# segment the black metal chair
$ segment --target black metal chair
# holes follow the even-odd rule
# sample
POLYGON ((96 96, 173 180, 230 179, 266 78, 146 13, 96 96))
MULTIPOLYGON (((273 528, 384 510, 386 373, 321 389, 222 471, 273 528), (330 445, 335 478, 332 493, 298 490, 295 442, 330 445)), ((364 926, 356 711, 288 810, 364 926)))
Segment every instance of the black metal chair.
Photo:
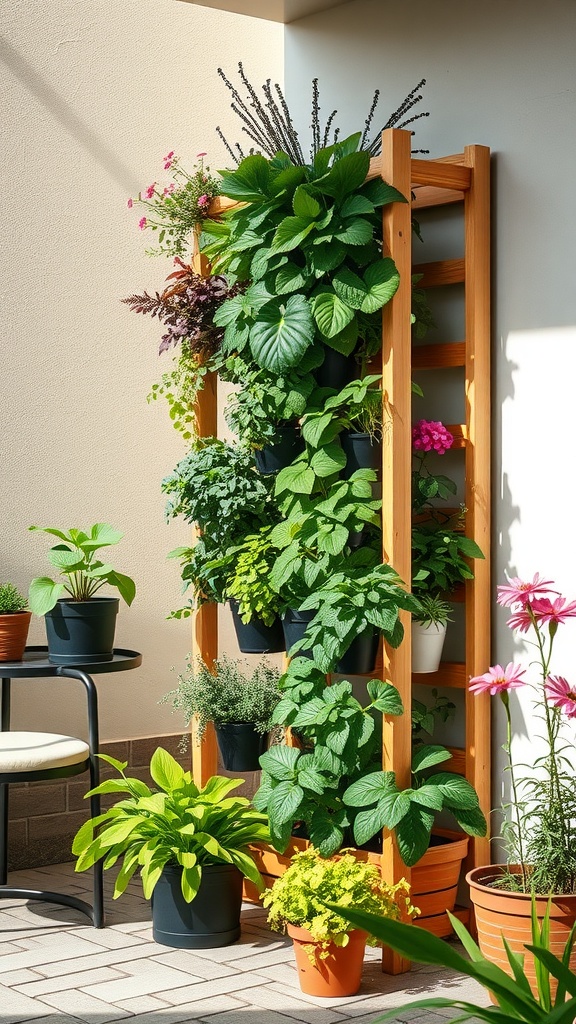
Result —
MULTIPOLYGON (((10 731, 10 678, 2 678, 0 748, 0 898, 40 900, 73 908, 87 915, 97 929, 104 926, 102 862, 98 862, 93 869, 93 905, 69 894, 15 887, 7 884, 9 822, 8 818, 9 784, 70 777, 90 770, 90 788, 97 786, 99 781, 97 696, 93 680, 85 673, 77 669, 59 667, 53 674, 79 679, 87 689, 89 742, 66 735, 40 732, 10 731)), ((100 796, 90 796, 90 810, 92 818, 100 814, 100 796)), ((0 673, 5 670, 0 664, 0 673)))

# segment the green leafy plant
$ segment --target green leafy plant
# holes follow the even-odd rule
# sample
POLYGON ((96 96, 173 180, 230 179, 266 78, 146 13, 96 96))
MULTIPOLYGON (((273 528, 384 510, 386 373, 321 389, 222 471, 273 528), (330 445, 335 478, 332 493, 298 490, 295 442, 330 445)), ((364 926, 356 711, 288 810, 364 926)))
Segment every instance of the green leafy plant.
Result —
POLYGON ((226 559, 231 567, 225 583, 224 596, 238 603, 238 612, 243 622, 248 623, 254 618, 259 618, 267 625, 272 625, 282 608, 282 603, 278 595, 270 584, 270 570, 276 556, 270 539, 271 527, 265 527, 257 534, 249 535, 240 546, 231 550, 226 559))
POLYGON ((362 379, 352 381, 337 393, 330 389, 325 389, 317 394, 315 403, 311 403, 302 423, 302 432, 305 439, 313 448, 321 448, 334 442, 335 438, 344 430, 355 430, 368 433, 372 436, 381 437, 382 425, 382 394, 380 389, 376 386, 381 379, 381 375, 368 375, 362 379))
POLYGON ((7 614, 17 613, 26 609, 28 603, 26 598, 22 595, 14 584, 10 583, 0 584, 0 614, 4 615, 7 614))
MULTIPOLYGON (((386 883, 375 865, 356 859, 352 853, 344 851, 338 856, 324 859, 318 851, 312 847, 293 854, 289 867, 263 894, 263 906, 269 909, 268 922, 274 930, 285 931, 286 925, 291 924, 309 931, 312 939, 320 945, 320 951, 310 950, 310 961, 327 959, 330 943, 345 947, 349 941, 350 926, 338 910, 330 909, 326 905, 338 903, 346 907, 360 908, 377 916, 394 919, 417 913, 408 900, 409 887, 403 878, 396 886, 386 883)), ((377 945, 379 940, 368 930, 368 944, 377 945)))
POLYGON ((225 302, 215 315, 215 324, 225 328, 223 347, 225 352, 249 351, 257 364, 275 373, 295 367, 312 346, 326 344, 346 354, 353 352, 360 337, 378 319, 381 308, 394 294, 400 281, 392 259, 383 257, 379 240, 381 206, 406 199, 397 190, 377 179, 366 181, 370 159, 368 152, 357 151, 361 133, 319 151, 310 166, 295 166, 288 154, 279 153, 269 160, 257 153, 246 158, 234 172, 222 171, 222 193, 244 205, 225 216, 222 221, 205 223, 203 250, 216 273, 224 273, 232 280, 249 284, 244 293, 225 302))
POLYGON ((222 654, 214 663, 212 670, 198 657, 195 664, 188 657, 186 673, 178 675, 178 687, 166 695, 163 702, 170 701, 175 709, 183 711, 187 725, 193 722, 196 737, 200 741, 209 721, 218 725, 230 722, 252 722, 258 732, 265 734, 271 729, 273 712, 281 697, 279 686, 280 672, 265 661, 258 664, 253 671, 248 672, 248 662, 241 659, 235 661, 222 654))
POLYGON ((179 865, 182 869, 181 889, 186 902, 191 902, 198 892, 204 865, 233 864, 261 890, 263 881, 247 848, 251 844, 268 841, 269 835, 265 817, 254 810, 246 798, 227 796, 244 781, 212 776, 203 788, 195 786, 190 772, 186 772, 165 749, 159 747, 151 757, 150 772, 157 789, 151 789, 138 779, 125 777, 126 764, 106 755, 98 755, 118 771, 122 778, 105 780, 88 794, 127 793, 127 797, 118 801, 105 812, 87 821, 78 831, 73 841, 72 852, 77 856, 76 871, 85 871, 101 859, 106 870, 122 860, 115 882, 114 899, 122 895, 136 870, 140 872, 145 897, 149 899, 166 865, 179 865))
POLYGON ((232 355, 226 359, 219 370, 222 378, 242 386, 229 397, 224 413, 229 428, 240 440, 254 448, 260 448, 277 440, 277 426, 296 422, 305 412, 311 395, 316 385, 312 374, 304 370, 302 365, 296 369, 280 374, 273 374, 240 355, 232 355))
POLYGON ((372 932, 379 940, 410 960, 420 963, 444 967, 471 978, 482 986, 495 998, 497 1006, 482 1006, 462 1000, 441 996, 412 1001, 403 1008, 398 1007, 375 1019, 374 1024, 381 1024, 402 1015, 403 1011, 424 1009, 437 1010, 448 1009, 461 1011, 454 1021, 479 1020, 501 1024, 573 1024, 576 1012, 576 975, 570 968, 570 958, 576 936, 576 925, 571 931, 560 958, 550 951, 549 909, 540 926, 537 919, 534 903, 532 913, 532 944, 524 947, 534 956, 536 963, 537 992, 533 995, 523 967, 524 955, 514 954, 505 941, 506 952, 510 966, 510 975, 484 957, 480 949, 463 924, 449 912, 450 922, 470 959, 461 956, 454 947, 427 931, 359 909, 327 901, 327 909, 334 913, 339 913, 350 926, 372 932), (555 997, 551 993, 550 977, 558 981, 555 997))
POLYGON ((441 592, 452 593, 460 583, 475 577, 466 559, 473 558, 485 558, 477 543, 457 530, 432 524, 423 523, 412 528, 412 552, 413 592, 419 598, 425 595, 433 595, 441 592))
POLYGON ((29 587, 29 607, 35 615, 44 615, 56 605, 58 599, 68 594, 73 601, 87 601, 94 597, 105 584, 115 587, 128 605, 132 603, 136 590, 134 582, 131 578, 114 570, 111 565, 98 560, 95 553, 102 549, 117 544, 124 535, 105 523, 97 523, 85 531, 74 528, 67 532, 59 529, 30 526, 29 530, 50 534, 60 539, 61 543, 53 546, 48 553, 49 560, 65 578, 64 582, 55 582, 47 577, 35 578, 29 587))
POLYGON ((424 626, 439 625, 444 625, 451 621, 453 621, 451 617, 452 608, 450 604, 435 594, 423 594, 419 599, 419 610, 413 613, 413 619, 424 626))

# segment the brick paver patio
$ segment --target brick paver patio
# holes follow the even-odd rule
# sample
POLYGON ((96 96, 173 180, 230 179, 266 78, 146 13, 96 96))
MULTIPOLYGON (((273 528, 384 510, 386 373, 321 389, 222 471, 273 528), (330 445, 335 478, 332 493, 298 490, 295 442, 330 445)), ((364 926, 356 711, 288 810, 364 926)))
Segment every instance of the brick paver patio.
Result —
MULTIPOLYGON (((11 900, 0 900, 0 1024, 79 1024, 97 1024, 124 1019, 134 1024, 175 1024, 198 1021, 214 1024, 320 1024, 371 1024, 383 1011, 428 995, 445 993, 489 1005, 483 989, 465 977, 433 967, 414 966, 409 974, 393 977, 382 974, 379 950, 368 949, 360 994, 346 999, 321 999, 304 995, 299 988, 290 941, 266 928, 266 913, 258 906, 247 904, 243 908, 241 941, 221 949, 191 951, 171 949, 153 942, 149 903, 143 899, 139 883, 135 882, 119 901, 107 900, 106 928, 95 931, 81 913, 52 905, 11 900)), ((74 874, 73 863, 12 873, 10 884, 72 892, 90 900, 88 876, 74 874)), ((405 1010, 397 1018, 403 1022, 421 1018, 421 1024, 444 1024, 449 1014, 405 1010)), ((111 891, 111 879, 106 879, 107 893, 111 891)))

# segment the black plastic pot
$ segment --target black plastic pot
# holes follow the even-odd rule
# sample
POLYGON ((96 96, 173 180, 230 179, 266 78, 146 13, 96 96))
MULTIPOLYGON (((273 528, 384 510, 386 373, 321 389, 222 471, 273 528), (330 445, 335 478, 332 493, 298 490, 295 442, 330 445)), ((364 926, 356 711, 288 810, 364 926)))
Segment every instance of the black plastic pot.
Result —
POLYGON ((323 363, 313 373, 319 387, 329 387, 339 391, 358 376, 358 367, 354 355, 346 356, 325 345, 325 355, 323 363))
POLYGON ((225 946, 237 940, 241 934, 240 919, 242 896, 242 875, 234 865, 219 864, 203 866, 201 883, 196 897, 188 904, 184 899, 181 889, 181 868, 177 865, 166 865, 153 891, 152 903, 153 939, 157 942, 174 948, 201 949, 225 946))
MULTIPOLYGON (((295 644, 301 640, 310 621, 316 616, 316 610, 309 610, 301 611, 290 607, 284 614, 282 618, 282 624, 284 635, 286 652, 290 655, 290 650, 295 644)), ((312 654, 311 650, 297 651, 297 656, 312 658, 312 654)))
POLYGON ((355 674, 365 674, 374 670, 377 658, 380 634, 373 630, 369 629, 355 637, 348 649, 337 663, 334 670, 336 673, 355 674))
POLYGON ((228 771, 237 772, 255 771, 260 769, 259 758, 266 750, 268 737, 266 733, 262 734, 257 731, 252 722, 228 722, 215 725, 215 732, 224 768, 228 771))
POLYGON ((305 443, 300 433, 299 427, 295 425, 277 427, 278 441, 253 452, 257 469, 263 475, 273 475, 292 463, 297 456, 305 449, 305 443))
POLYGON ((116 622, 119 605, 119 598, 93 598, 87 601, 74 601, 66 599, 60 599, 52 610, 46 613, 45 617, 49 662, 59 665, 88 664, 112 660, 116 622))
POLYGON ((357 469, 374 469, 380 477, 382 462, 382 442, 376 440, 368 433, 345 432, 340 435, 341 444, 347 459, 346 466, 342 473, 343 478, 348 479, 357 469))
POLYGON ((231 599, 230 604, 240 653, 255 654, 276 653, 283 652, 285 648, 284 635, 280 619, 276 619, 272 625, 268 626, 259 618, 252 618, 249 623, 244 623, 239 614, 237 601, 231 599))

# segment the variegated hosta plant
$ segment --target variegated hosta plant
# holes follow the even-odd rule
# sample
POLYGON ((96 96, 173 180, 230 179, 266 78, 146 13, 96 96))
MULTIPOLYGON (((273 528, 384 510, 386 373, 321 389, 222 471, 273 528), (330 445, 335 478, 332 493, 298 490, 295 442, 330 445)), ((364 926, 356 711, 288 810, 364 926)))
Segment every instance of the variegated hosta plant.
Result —
POLYGON ((122 861, 115 883, 114 899, 122 895, 135 872, 140 872, 145 897, 149 899, 166 865, 180 865, 182 869, 182 891, 185 901, 192 902, 201 884, 203 866, 219 864, 233 864, 261 890, 263 883, 253 858, 247 850, 248 845, 270 840, 266 816, 254 810, 247 798, 227 796, 244 781, 213 775, 202 789, 195 785, 190 772, 186 772, 166 750, 158 748, 150 760, 150 774, 158 789, 151 789, 143 781, 125 776, 126 765, 107 755, 98 755, 119 772, 121 778, 105 780, 88 794, 127 793, 127 798, 117 801, 110 809, 86 822, 78 831, 71 850, 77 856, 76 871, 85 871, 102 859, 105 870, 122 861))

